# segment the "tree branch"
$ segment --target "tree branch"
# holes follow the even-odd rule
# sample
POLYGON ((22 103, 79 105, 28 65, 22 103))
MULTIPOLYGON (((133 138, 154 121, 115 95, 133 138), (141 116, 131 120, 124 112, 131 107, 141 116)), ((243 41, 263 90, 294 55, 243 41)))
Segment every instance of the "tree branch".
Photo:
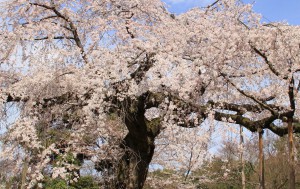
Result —
POLYGON ((261 57, 263 58, 270 69, 275 75, 279 77, 280 75, 280 73, 276 70, 272 64, 268 59, 267 55, 252 45, 250 43, 250 46, 254 51, 255 52, 261 57))
MULTIPOLYGON (((55 39, 70 39, 74 40, 74 38, 72 37, 59 36, 56 36, 52 38, 55 39)), ((35 40, 45 40, 50 38, 47 36, 46 37, 38 38, 33 39, 35 40)))
POLYGON ((77 28, 75 25, 68 16, 62 14, 54 7, 42 4, 36 3, 29 3, 32 5, 38 6, 53 11, 56 15, 64 20, 68 23, 69 23, 70 28, 73 35, 74 40, 76 44, 79 48, 81 52, 82 57, 86 64, 89 62, 85 53, 83 45, 81 41, 78 33, 77 28))
MULTIPOLYGON (((278 112, 273 109, 265 103, 261 101, 255 97, 249 94, 248 94, 243 90, 242 90, 236 86, 233 82, 226 77, 226 74, 222 73, 221 74, 225 80, 231 84, 236 90, 246 97, 247 97, 251 99, 257 103, 264 108, 268 110, 274 115, 278 115, 278 112)), ((279 110, 279 107, 278 108, 279 110)))
POLYGON ((288 94, 290 103, 290 107, 294 113, 295 110, 295 106, 296 106, 295 102, 294 93, 294 77, 292 76, 291 80, 288 87, 288 94))

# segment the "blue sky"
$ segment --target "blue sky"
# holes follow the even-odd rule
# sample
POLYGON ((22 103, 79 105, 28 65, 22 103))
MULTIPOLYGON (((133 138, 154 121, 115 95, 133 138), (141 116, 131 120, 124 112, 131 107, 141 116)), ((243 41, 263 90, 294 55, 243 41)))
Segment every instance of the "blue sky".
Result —
MULTIPOLYGON (((268 22, 270 21, 274 22, 275 21, 286 21, 291 24, 294 25, 300 25, 300 0, 255 0, 240 0, 246 3, 251 3, 255 2, 254 6, 254 10, 259 13, 260 13, 264 16, 264 20, 262 20, 268 22)), ((180 13, 184 12, 193 7, 198 6, 202 7, 207 5, 215 1, 216 0, 162 0, 165 2, 169 5, 170 5, 169 10, 174 13, 180 13)), ((10 0, 0 0, 0 4, 4 2, 10 0)))
MULTIPOLYGON (((282 21, 286 21, 290 24, 295 25, 300 25, 300 0, 259 0, 253 1, 255 0, 241 0, 246 3, 251 3, 255 2, 254 5, 254 10, 258 13, 262 14, 264 17, 263 16, 263 21, 268 22, 282 21)), ((163 0, 170 6, 169 10, 174 13, 181 13, 193 7, 198 6, 202 7, 206 6, 210 3, 214 2, 214 0, 163 0)))

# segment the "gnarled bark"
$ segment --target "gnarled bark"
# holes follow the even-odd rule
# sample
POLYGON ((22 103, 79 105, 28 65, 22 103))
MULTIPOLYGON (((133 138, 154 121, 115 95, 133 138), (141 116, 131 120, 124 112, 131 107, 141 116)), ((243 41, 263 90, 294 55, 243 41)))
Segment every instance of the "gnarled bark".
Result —
POLYGON ((156 136, 159 134, 161 127, 161 122, 160 118, 155 118, 150 121, 145 118, 144 114, 145 112, 146 96, 142 96, 136 101, 128 103, 130 106, 125 113, 125 123, 129 131, 124 140, 121 146, 125 151, 125 153, 117 166, 116 174, 117 180, 114 185, 115 189, 139 189, 143 188, 148 172, 148 168, 153 156, 155 147, 154 141, 156 136))

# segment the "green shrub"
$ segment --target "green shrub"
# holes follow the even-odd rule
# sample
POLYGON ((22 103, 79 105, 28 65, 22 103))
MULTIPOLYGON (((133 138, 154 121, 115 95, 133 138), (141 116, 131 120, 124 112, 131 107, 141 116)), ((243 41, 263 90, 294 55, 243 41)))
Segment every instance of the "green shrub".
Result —
POLYGON ((89 176, 84 176, 86 177, 80 177, 78 181, 79 182, 74 183, 73 187, 74 186, 77 189, 98 189, 99 187, 95 181, 94 181, 93 177, 89 176))
POLYGON ((86 177, 80 177, 77 182, 73 183, 68 185, 67 182, 61 179, 52 179, 45 182, 45 189, 98 189, 99 187, 95 181, 94 181, 93 177, 89 176, 84 176, 86 177))
POLYGON ((70 186, 68 186, 67 182, 63 180, 59 179, 52 179, 45 183, 45 189, 75 189, 74 187, 70 186))

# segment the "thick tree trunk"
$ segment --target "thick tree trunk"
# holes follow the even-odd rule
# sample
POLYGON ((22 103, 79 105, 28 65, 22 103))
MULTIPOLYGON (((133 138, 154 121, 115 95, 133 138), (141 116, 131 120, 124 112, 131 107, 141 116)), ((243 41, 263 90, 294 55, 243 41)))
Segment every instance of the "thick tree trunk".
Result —
POLYGON ((118 165, 116 175, 117 179, 114 185, 115 189, 142 189, 144 185, 148 172, 148 168, 153 156, 155 146, 154 141, 155 137, 159 134, 161 121, 160 118, 156 118, 149 121, 144 117, 145 110, 144 99, 140 98, 136 103, 132 102, 131 106, 125 116, 125 123, 129 131, 129 132, 125 138, 121 147, 125 150, 125 153, 121 159, 118 165))
POLYGON ((265 189, 265 182, 264 175, 265 174, 264 167, 264 160, 263 143, 263 131, 260 127, 259 132, 259 177, 260 185, 260 189, 265 189))
POLYGON ((293 132, 293 118, 291 117, 289 118, 288 119, 288 140, 289 158, 289 189, 295 189, 295 158, 294 149, 293 132))
POLYGON ((124 146, 126 151, 120 162, 118 166, 117 175, 117 181, 115 187, 117 189, 142 189, 144 185, 147 175, 148 171, 148 167, 152 159, 154 151, 154 140, 144 141, 146 140, 140 140, 136 138, 129 133, 125 139, 124 146))

